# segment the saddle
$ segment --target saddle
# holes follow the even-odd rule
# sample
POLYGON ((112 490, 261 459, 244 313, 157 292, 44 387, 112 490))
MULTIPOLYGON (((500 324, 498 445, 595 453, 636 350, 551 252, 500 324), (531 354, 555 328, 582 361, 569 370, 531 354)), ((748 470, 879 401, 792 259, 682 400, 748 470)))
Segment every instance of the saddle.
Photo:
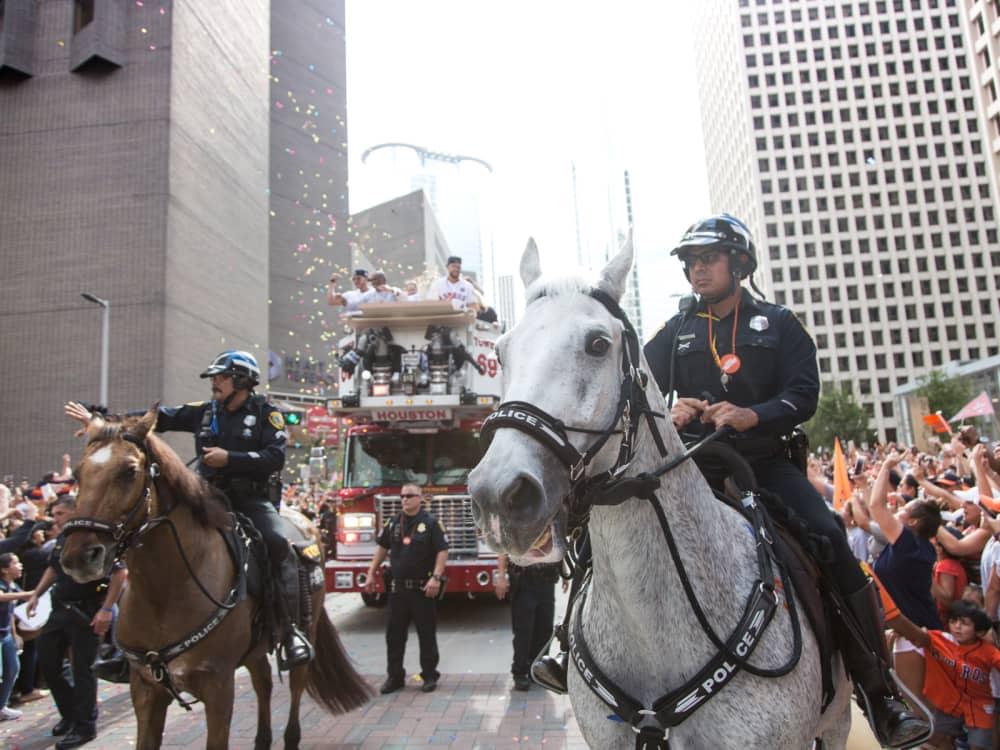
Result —
MULTIPOLYGON (((280 637, 280 623, 277 616, 279 591, 274 582, 269 554, 260 533, 245 515, 233 512, 235 522, 231 530, 222 532, 234 563, 245 571, 245 587, 240 596, 252 596, 258 604, 254 614, 254 643, 266 634, 273 650, 280 637)), ((292 615, 300 628, 307 629, 312 616, 311 596, 325 586, 322 553, 317 543, 306 537, 298 527, 286 518, 282 518, 282 534, 288 540, 293 552, 287 558, 280 572, 282 588, 287 591, 299 591, 299 610, 292 615)))
POLYGON ((806 523, 782 503, 778 495, 758 487, 751 468, 736 452, 724 444, 706 445, 694 460, 719 499, 746 517, 747 512, 739 501, 741 491, 756 488, 760 503, 770 519, 775 533, 772 546, 779 566, 786 571, 798 601, 808 620, 818 644, 822 669, 823 711, 834 698, 833 666, 838 655, 841 635, 834 625, 843 607, 835 597, 831 571, 832 555, 827 538, 810 532, 806 523))

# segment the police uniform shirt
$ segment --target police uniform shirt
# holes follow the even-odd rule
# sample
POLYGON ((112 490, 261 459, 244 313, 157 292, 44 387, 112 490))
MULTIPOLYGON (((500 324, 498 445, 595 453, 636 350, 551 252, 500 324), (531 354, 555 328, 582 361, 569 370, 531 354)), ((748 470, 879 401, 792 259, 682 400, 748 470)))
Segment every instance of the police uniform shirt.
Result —
MULTIPOLYGON (((740 369, 729 377, 724 388, 721 379, 722 373, 711 352, 708 337, 707 304, 702 300, 693 312, 674 316, 643 348, 651 373, 665 396, 670 388, 670 357, 677 335, 674 365, 674 389, 679 397, 704 399, 707 392, 715 402, 727 401, 737 406, 752 408, 759 418, 758 426, 746 432, 745 436, 778 436, 786 434, 813 415, 818 401, 819 381, 815 344, 796 316, 787 308, 757 300, 744 289, 741 294, 735 344, 741 363, 740 369)), ((717 352, 720 357, 732 351, 734 311, 724 319, 711 321, 717 352)))
MULTIPOLYGON (((65 534, 60 534, 53 547, 49 559, 49 565, 56 575, 51 598, 56 602, 82 602, 94 604, 103 598, 110 581, 110 576, 99 580, 86 583, 78 583, 64 571, 61 565, 60 558, 65 542, 65 534)), ((122 561, 118 561, 113 564, 111 569, 112 573, 124 567, 122 561)))
POLYGON ((250 397, 234 412, 228 411, 220 402, 212 401, 193 402, 179 407, 159 407, 156 432, 179 431, 194 433, 197 456, 204 454, 202 448, 211 446, 220 447, 228 452, 228 461, 224 467, 212 468, 199 461, 199 472, 205 477, 243 478, 263 482, 273 473, 281 470, 284 464, 287 435, 282 413, 262 395, 256 394, 250 397))
POLYGON ((376 543, 389 551, 390 568, 394 579, 426 579, 433 571, 437 553, 449 548, 446 532, 441 522, 425 510, 421 509, 417 514, 411 517, 401 513, 384 525, 376 543))

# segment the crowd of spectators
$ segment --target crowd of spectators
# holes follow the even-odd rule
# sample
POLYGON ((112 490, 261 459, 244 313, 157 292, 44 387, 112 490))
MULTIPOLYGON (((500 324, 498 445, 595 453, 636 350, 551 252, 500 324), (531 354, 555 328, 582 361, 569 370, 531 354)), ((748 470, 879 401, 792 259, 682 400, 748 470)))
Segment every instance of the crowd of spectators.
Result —
POLYGON ((68 454, 63 456, 60 471, 50 472, 34 483, 25 478, 18 482, 10 475, 5 476, 0 486, 0 722, 19 718, 18 705, 47 697, 48 691, 40 688, 35 637, 37 633, 20 629, 14 610, 18 604, 28 599, 48 565, 49 555, 59 531, 57 506, 74 497, 76 490, 71 467, 71 459, 68 454))
POLYGON ((935 716, 935 734, 928 747, 995 747, 1000 734, 995 726, 1000 707, 1000 657, 998 629, 1000 606, 1000 445, 981 440, 973 428, 965 428, 947 440, 931 438, 925 450, 891 443, 864 448, 849 444, 845 452, 849 498, 835 492, 835 461, 832 455, 814 456, 807 467, 810 481, 842 519, 853 554, 876 579, 882 592, 894 669, 909 691, 929 705, 935 716))

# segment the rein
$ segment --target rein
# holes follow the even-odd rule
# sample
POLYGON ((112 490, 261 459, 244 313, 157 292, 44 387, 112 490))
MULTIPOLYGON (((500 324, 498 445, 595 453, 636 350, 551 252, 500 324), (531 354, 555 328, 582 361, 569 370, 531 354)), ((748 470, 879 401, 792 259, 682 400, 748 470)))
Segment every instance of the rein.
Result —
MULTIPOLYGON (((119 562, 130 548, 144 536, 163 524, 169 528, 176 548, 190 577, 201 592, 216 608, 208 619, 196 630, 174 643, 157 650, 144 650, 127 647, 116 640, 116 644, 130 661, 149 668, 155 682, 161 684, 184 709, 189 711, 199 700, 185 701, 173 681, 168 669, 169 662, 192 648, 222 623, 227 614, 239 604, 246 592, 246 566, 237 564, 236 580, 223 601, 218 601, 207 589, 198 576, 185 552, 174 522, 170 517, 176 504, 160 515, 150 518, 155 481, 160 474, 158 465, 153 460, 146 440, 124 431, 120 438, 140 448, 145 458, 147 469, 142 493, 118 523, 110 523, 94 517, 71 518, 63 527, 64 534, 85 530, 108 534, 115 543, 113 563, 119 562), (137 525, 130 529, 138 514, 144 508, 143 514, 137 525)), ((249 544, 249 538, 234 518, 234 525, 244 544, 249 544)))
POLYGON ((724 643, 715 633, 694 592, 665 513, 656 496, 661 477, 697 454, 706 446, 731 431, 722 427, 657 469, 631 477, 622 477, 634 458, 637 430, 644 417, 661 457, 668 453, 654 419, 665 415, 652 411, 645 393, 648 377, 639 367, 638 335, 616 301, 600 289, 593 289, 588 293, 624 326, 621 368, 623 375, 616 415, 605 430, 571 427, 532 404, 518 401, 504 402, 484 420, 480 433, 486 441, 502 426, 520 430, 550 449, 569 470, 570 488, 567 498, 573 537, 585 536, 592 506, 616 506, 633 497, 648 500, 655 513, 687 599, 700 626, 718 652, 691 680, 645 707, 613 683, 598 666, 585 642, 580 614, 591 582, 589 568, 581 561, 575 566, 573 591, 566 615, 571 627, 561 626, 573 662, 586 685, 636 733, 636 750, 669 749, 669 732, 724 687, 742 669, 759 677, 780 677, 792 671, 800 660, 802 645, 801 630, 785 569, 780 570, 793 630, 792 654, 783 666, 772 669, 756 667, 747 662, 774 616, 778 601, 773 581, 773 530, 752 489, 746 492, 741 502, 753 526, 759 574, 739 623, 724 643), (612 469, 587 477, 586 468, 614 433, 622 436, 617 460, 612 469), (598 439, 582 453, 569 442, 567 431, 598 435, 598 439))

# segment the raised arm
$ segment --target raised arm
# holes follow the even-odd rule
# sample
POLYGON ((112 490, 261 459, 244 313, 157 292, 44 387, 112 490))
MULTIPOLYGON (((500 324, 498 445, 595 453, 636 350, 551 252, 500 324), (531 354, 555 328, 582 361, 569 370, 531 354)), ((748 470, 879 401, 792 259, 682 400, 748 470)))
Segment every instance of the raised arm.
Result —
POLYGON ((903 527, 888 506, 889 478, 890 471, 898 465, 902 455, 895 451, 886 457, 879 471, 872 489, 870 500, 871 517, 878 525, 890 544, 894 544, 903 531, 903 527))

